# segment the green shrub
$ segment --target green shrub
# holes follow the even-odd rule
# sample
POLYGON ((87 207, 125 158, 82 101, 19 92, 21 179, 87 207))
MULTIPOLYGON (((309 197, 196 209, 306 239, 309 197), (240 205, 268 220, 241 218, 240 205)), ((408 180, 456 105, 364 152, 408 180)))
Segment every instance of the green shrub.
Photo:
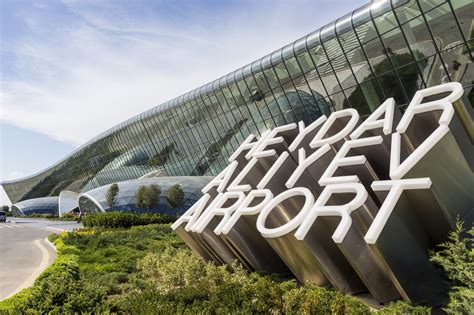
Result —
POLYGON ((148 283, 146 289, 142 292, 133 294, 125 303, 125 311, 140 313, 160 312, 177 313, 187 312, 192 313, 217 313, 221 314, 236 313, 276 313, 281 307, 281 297, 283 292, 279 284, 269 277, 265 277, 254 274, 248 274, 239 266, 232 266, 233 272, 230 272, 227 266, 217 266, 212 263, 207 263, 193 256, 188 249, 179 249, 167 248, 162 254, 150 253, 138 262, 141 277, 148 283))
POLYGON ((78 216, 71 213, 66 213, 64 214, 60 217, 57 218, 57 220, 62 221, 74 221, 78 220, 78 216))
POLYGON ((50 219, 57 218, 57 215, 56 215, 49 213, 40 214, 36 213, 32 213, 34 214, 31 214, 23 216, 23 217, 30 218, 37 218, 50 219))
POLYGON ((182 185, 176 184, 171 187, 168 191, 166 198, 167 204, 169 208, 174 209, 181 207, 183 205, 184 197, 184 192, 181 186, 182 185))
POLYGON ((393 302, 391 303, 387 306, 379 310, 378 313, 382 315, 399 315, 403 314, 412 315, 427 315, 431 314, 431 310, 429 307, 421 306, 414 306, 406 302, 402 301, 396 301, 398 302, 393 302))
POLYGON ((113 208, 115 205, 117 201, 117 198, 119 190, 118 184, 114 183, 108 188, 106 195, 106 201, 109 208, 113 208))
POLYGON ((0 314, 12 314, 26 313, 27 309, 29 314, 40 314, 39 311, 29 310, 28 309, 28 305, 34 296, 33 288, 28 288, 16 294, 12 297, 6 300, 0 301, 0 314))
POLYGON ((80 278, 79 263, 78 255, 59 253, 55 262, 42 273, 36 280, 33 286, 4 301, 0 302, 0 313, 13 314, 27 313, 30 314, 40 314, 51 313, 55 314, 68 313, 100 312, 106 310, 101 306, 105 297, 105 293, 85 282, 80 278))
POLYGON ((153 184, 152 185, 144 186, 139 187, 139 188, 136 193, 135 196, 136 205, 140 208, 147 208, 148 210, 157 204, 159 200, 159 196, 161 195, 161 188, 159 185, 153 184))
POLYGON ((295 288, 285 293, 283 297, 283 310, 285 314, 367 314, 370 310, 366 304, 355 298, 350 296, 347 296, 337 291, 308 284, 299 288, 295 288))
POLYGON ((142 214, 119 212, 108 212, 106 213, 93 214, 85 216, 82 221, 83 226, 88 227, 118 228, 127 228, 138 225, 157 224, 171 223, 175 221, 176 217, 172 215, 162 214, 152 213, 154 214, 142 214))
POLYGON ((431 260, 441 266, 444 270, 448 278, 451 282, 452 287, 449 293, 450 301, 445 310, 448 314, 474 314, 474 227, 471 226, 466 234, 462 222, 458 220, 454 231, 449 234, 449 241, 439 245, 440 250, 431 254, 431 260))
POLYGON ((147 286, 143 291, 133 294, 124 304, 125 312, 148 313, 171 313, 252 314, 256 313, 279 314, 283 313, 294 314, 365 314, 369 312, 369 308, 362 302, 355 298, 347 296, 335 291, 310 285, 297 288, 295 281, 278 282, 269 276, 264 276, 244 271, 242 267, 234 265, 230 268, 226 266, 217 266, 212 263, 207 263, 191 255, 189 250, 168 248, 162 254, 150 253, 138 262, 138 266, 141 277, 146 281, 147 286))

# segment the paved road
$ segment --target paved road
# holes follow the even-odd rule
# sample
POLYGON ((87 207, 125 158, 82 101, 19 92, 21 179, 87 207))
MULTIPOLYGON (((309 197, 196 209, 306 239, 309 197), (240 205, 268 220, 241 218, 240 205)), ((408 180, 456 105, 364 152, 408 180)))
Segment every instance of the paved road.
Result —
POLYGON ((53 262, 55 258, 55 253, 53 249, 44 239, 53 232, 58 233, 64 230, 71 230, 82 226, 74 222, 51 221, 39 219, 9 218, 7 223, 0 223, 0 301, 32 285, 37 276, 53 262))
POLYGON ((30 227, 47 230, 57 233, 64 231, 71 231, 74 229, 81 228, 82 224, 78 223, 75 221, 54 221, 45 219, 37 218, 21 218, 11 217, 7 219, 12 222, 26 227, 30 227))

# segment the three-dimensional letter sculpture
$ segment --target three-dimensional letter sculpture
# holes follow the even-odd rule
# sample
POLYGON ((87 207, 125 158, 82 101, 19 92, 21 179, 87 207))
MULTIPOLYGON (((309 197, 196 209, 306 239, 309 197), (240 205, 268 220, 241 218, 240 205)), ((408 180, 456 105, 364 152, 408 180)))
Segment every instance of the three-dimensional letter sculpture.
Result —
POLYGON ((460 120, 459 115, 473 110, 462 104, 463 89, 460 83, 449 83, 418 91, 402 116, 392 99, 388 99, 361 124, 357 110, 347 109, 332 113, 328 118, 323 116, 307 126, 302 122, 279 126, 262 134, 258 140, 250 134, 229 159, 230 164, 203 189, 204 196, 171 226, 195 253, 207 260, 227 265, 235 260, 251 271, 288 275, 292 274, 303 283, 310 282, 320 285, 331 285, 344 292, 354 293, 368 291, 381 303, 400 298, 409 301, 421 301, 435 305, 444 301, 446 289, 438 269, 429 262, 427 251, 446 239, 458 216, 471 225, 474 217, 474 150, 472 134, 473 124, 471 117, 460 120))

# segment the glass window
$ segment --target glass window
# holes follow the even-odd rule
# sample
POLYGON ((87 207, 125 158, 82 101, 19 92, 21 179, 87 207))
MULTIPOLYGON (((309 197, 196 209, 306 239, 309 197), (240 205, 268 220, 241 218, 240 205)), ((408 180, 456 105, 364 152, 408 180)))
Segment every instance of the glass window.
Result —
POLYGON ((382 75, 377 78, 384 92, 386 98, 393 97, 398 105, 403 105, 408 103, 408 101, 401 86, 400 87, 399 82, 395 72, 391 71, 382 75))
POLYGON ((323 43, 326 53, 330 61, 337 57, 341 55, 342 55, 343 52, 336 38, 333 38, 323 43))
POLYGON ((341 87, 338 82, 336 77, 329 63, 324 64, 318 67, 318 71, 324 84, 326 87, 329 94, 333 94, 340 91, 341 87))
POLYGON ((377 37, 377 33, 374 25, 372 21, 371 20, 367 22, 360 25, 355 28, 355 30, 359 39, 361 43, 365 43, 377 37))
POLYGON ((413 59, 410 52, 407 47, 406 42, 399 28, 396 28, 382 35, 382 39, 385 45, 388 54, 395 68, 400 67, 408 63, 413 62, 413 59))
POLYGON ((413 19, 421 14, 420 11, 419 7, 416 0, 410 0, 409 2, 394 9, 400 23, 403 23, 413 19))
POLYGON ((472 77, 473 79, 472 68, 472 62, 469 51, 466 45, 462 44, 454 47, 445 51, 441 53, 441 56, 444 61, 451 80, 463 83, 466 85, 470 85, 473 84, 472 77))
POLYGON ((350 107, 356 109, 359 113, 362 116, 370 114, 370 109, 367 105, 363 94, 360 87, 358 85, 357 87, 353 87, 346 90, 345 89, 345 93, 347 96, 347 100, 344 101, 344 105, 343 106, 344 108, 348 108, 350 107))
POLYGON ((346 31, 345 30, 342 34, 338 34, 338 37, 343 50, 346 52, 348 52, 359 47, 360 47, 357 37, 354 31, 355 30, 350 29, 346 31))
POLYGON ((382 34, 394 28, 398 25, 395 17, 393 11, 389 10, 389 11, 379 16, 374 19, 376 25, 379 33, 382 34))
MULTIPOLYGON (((373 112, 385 99, 385 98, 376 80, 372 79, 374 80, 369 80, 359 84, 360 90, 366 101, 369 108, 370 112, 373 112)), ((353 107, 354 106, 355 106, 353 101, 351 99, 350 101, 353 107)))
POLYGON ((304 52, 297 55, 297 59, 304 73, 306 73, 314 69, 315 69, 314 65, 308 53, 306 52, 304 52))
POLYGON ((345 55, 342 55, 331 61, 333 68, 335 71, 339 81, 343 89, 354 86, 356 83, 356 81, 352 73, 352 70, 348 63, 345 55))
POLYGON ((291 80, 288 72, 283 61, 280 61, 279 63, 273 66, 275 72, 279 80, 281 85, 283 85, 287 84, 291 80))
POLYGON ((324 48, 319 45, 317 45, 309 50, 311 58, 316 66, 319 66, 328 62, 328 58, 327 58, 326 54, 323 49, 324 48))
POLYGON ((392 66, 385 52, 385 50, 380 40, 377 38, 363 45, 365 52, 375 74, 377 75, 385 73, 392 70, 392 66))
POLYGON ((314 94, 321 95, 322 97, 326 97, 327 95, 325 88, 325 87, 322 83, 316 70, 314 70, 306 74, 306 78, 308 82, 309 86, 313 93, 314 94))
POLYGON ((302 76, 302 72, 297 62, 295 57, 291 57, 291 58, 284 60, 286 67, 292 79, 294 79, 302 76))
POLYGON ((245 107, 245 102, 240 92, 236 83, 232 83, 229 87, 234 101, 235 102, 237 107, 242 115, 243 118, 248 118, 250 117, 250 113, 247 107, 246 105, 245 107))
POLYGON ((420 5, 423 12, 427 12, 427 11, 432 9, 435 7, 436 7, 445 2, 445 0, 424 0, 422 1, 418 1, 419 5, 420 5))
POLYGON ((455 14, 465 37, 468 41, 474 38, 474 13, 473 15, 474 9, 474 1, 470 0, 452 0, 451 3, 455 11, 455 14))
POLYGON ((423 18, 421 16, 403 25, 402 28, 408 42, 415 58, 417 60, 426 58, 433 55, 436 51, 433 42, 432 38, 426 25, 423 18))
POLYGON ((436 43, 440 51, 443 51, 449 49, 455 45, 459 45, 462 41, 461 34, 454 18, 454 16, 448 4, 446 3, 430 11, 425 14, 430 28, 436 40, 436 43))
POLYGON ((333 104, 336 111, 344 109, 344 105, 348 106, 348 103, 345 96, 343 92, 339 92, 330 96, 330 98, 333 104))
MULTIPOLYGON (((276 88, 274 92, 275 101, 270 104, 269 105, 271 113, 276 117, 276 116, 281 115, 283 116, 286 123, 294 122, 296 121, 296 117, 293 110, 291 105, 290 105, 286 96, 281 88, 276 88)), ((288 91, 284 92, 288 93, 288 91)))
POLYGON ((415 93, 420 88, 422 84, 422 80, 416 65, 414 63, 407 65, 396 70, 397 74, 400 79, 409 99, 411 99, 415 93))
POLYGON ((358 82, 362 82, 369 79, 373 77, 372 70, 369 65, 365 56, 363 49, 359 47, 355 49, 346 53, 346 55, 349 60, 351 66, 353 70, 355 76, 358 82))
POLYGON ((274 72, 272 68, 267 68, 263 70, 263 72, 267 82, 271 89, 273 89, 279 86, 280 86, 278 79, 275 72, 274 72))
POLYGON ((270 92, 270 86, 269 86, 265 77, 262 71, 259 71, 253 74, 254 79, 257 84, 258 87, 262 93, 262 94, 266 94, 270 92))

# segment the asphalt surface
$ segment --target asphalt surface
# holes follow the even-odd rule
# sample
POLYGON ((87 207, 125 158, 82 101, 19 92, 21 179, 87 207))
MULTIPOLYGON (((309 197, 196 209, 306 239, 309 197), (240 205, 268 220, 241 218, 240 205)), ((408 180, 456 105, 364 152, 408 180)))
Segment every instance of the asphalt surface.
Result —
POLYGON ((36 278, 53 262, 56 256, 53 247, 44 239, 50 234, 81 227, 81 225, 74 222, 51 221, 42 219, 8 218, 7 223, 0 223, 0 300, 5 299, 27 287, 31 286, 36 278))

